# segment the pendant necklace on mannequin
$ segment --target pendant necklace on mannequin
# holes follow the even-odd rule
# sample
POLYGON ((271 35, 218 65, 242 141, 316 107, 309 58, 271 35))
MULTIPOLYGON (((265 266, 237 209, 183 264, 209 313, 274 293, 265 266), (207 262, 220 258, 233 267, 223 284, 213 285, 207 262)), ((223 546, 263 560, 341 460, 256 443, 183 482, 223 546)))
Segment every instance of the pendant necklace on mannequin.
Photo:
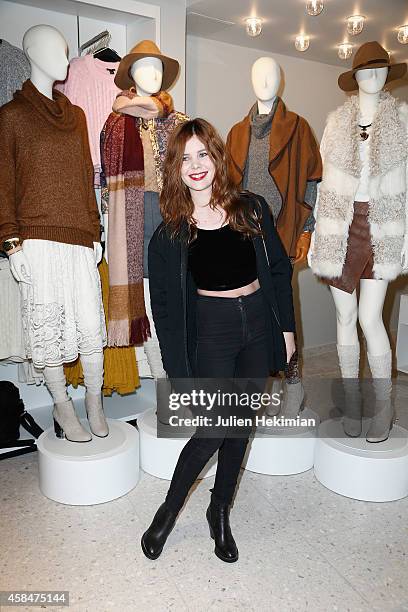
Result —
POLYGON ((368 128, 371 127, 372 123, 371 123, 367 125, 362 125, 358 124, 360 129, 361 129, 360 136, 360 138, 362 141, 366 141, 369 137, 369 133, 367 131, 368 128))

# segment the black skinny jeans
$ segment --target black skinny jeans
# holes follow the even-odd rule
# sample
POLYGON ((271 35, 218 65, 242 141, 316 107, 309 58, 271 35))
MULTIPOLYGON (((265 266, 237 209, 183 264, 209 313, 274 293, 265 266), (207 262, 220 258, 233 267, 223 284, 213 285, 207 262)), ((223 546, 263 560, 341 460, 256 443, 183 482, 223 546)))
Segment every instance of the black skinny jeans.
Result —
MULTIPOLYGON (((197 305, 197 333, 196 376, 208 379, 248 378, 265 379, 268 375, 268 355, 265 324, 266 313, 261 289, 247 296, 232 298, 198 296, 197 305)), ((214 501, 223 504, 231 504, 241 466, 249 439, 250 428, 241 431, 240 437, 229 437, 238 431, 232 427, 226 426, 217 431, 217 437, 203 437, 196 432, 184 447, 179 457, 166 498, 166 504, 175 513, 179 512, 193 483, 214 453, 218 450, 218 461, 213 496, 214 501)), ((248 413, 253 411, 248 407, 248 413)))

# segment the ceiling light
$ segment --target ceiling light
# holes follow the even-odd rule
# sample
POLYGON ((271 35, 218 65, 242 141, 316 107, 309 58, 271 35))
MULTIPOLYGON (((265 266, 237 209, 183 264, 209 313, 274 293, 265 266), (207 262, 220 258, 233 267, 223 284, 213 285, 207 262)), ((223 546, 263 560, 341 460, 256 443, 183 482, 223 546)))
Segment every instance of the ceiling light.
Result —
POLYGON ((338 45, 338 57, 343 60, 349 59, 351 56, 353 52, 353 47, 354 46, 349 43, 343 43, 338 45))
POLYGON ((408 25, 404 25, 400 27, 399 26, 397 38, 399 43, 404 44, 408 44, 408 25))
POLYGON ((322 0, 308 0, 306 4, 306 10, 308 14, 312 16, 316 16, 320 14, 323 10, 324 6, 324 4, 322 0))
POLYGON ((298 51, 303 52, 307 50, 309 48, 310 40, 309 36, 305 35, 297 35, 295 41, 295 47, 298 51))
POLYGON ((347 18, 347 32, 351 35, 357 35, 361 33, 363 29, 365 20, 365 17, 361 15, 353 15, 347 18))
POLYGON ((246 32, 249 36, 254 37, 259 36, 262 30, 262 19, 253 17, 250 17, 245 19, 246 27, 246 32))

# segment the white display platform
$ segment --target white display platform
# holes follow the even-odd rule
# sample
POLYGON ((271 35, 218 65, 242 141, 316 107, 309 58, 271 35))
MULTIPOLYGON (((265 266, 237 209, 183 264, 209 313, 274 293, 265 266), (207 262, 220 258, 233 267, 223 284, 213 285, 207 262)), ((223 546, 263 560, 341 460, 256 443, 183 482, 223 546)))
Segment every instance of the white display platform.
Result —
MULTIPOLYGON (((127 423, 107 418, 110 432, 106 438, 93 437, 92 441, 84 443, 71 442, 56 437, 53 428, 47 429, 37 440, 39 467, 39 484, 41 492, 47 497, 60 503, 72 505, 93 505, 110 501, 126 494, 134 488, 139 480, 139 434, 136 428, 127 423)), ((87 421, 82 421, 83 425, 87 428, 87 421)))
MULTIPOLYGON (((157 420, 154 408, 147 411, 137 417, 137 423, 140 435, 140 467, 146 472, 156 477, 168 480, 171 480, 178 458, 183 448, 191 436, 184 438, 157 438, 157 420)), ((198 478, 205 478, 214 475, 216 470, 216 453, 210 460, 200 474, 198 478)))
POLYGON ((316 444, 314 470, 317 479, 327 488, 344 496, 359 500, 381 502, 396 500, 408 496, 408 430, 394 424, 388 440, 380 443, 367 443, 365 438, 371 419, 363 419, 363 432, 360 438, 347 438, 344 434, 341 419, 330 419, 321 424, 319 430, 319 437, 316 444))
POLYGON ((300 414, 301 419, 314 419, 315 427, 286 427, 258 428, 255 436, 251 441, 243 465, 245 469, 258 473, 272 475, 287 475, 300 473, 313 468, 314 455, 318 426, 320 421, 319 416, 309 408, 305 408, 300 414))
POLYGON ((402 294, 400 300, 400 305, 396 347, 396 355, 397 369, 402 372, 408 373, 408 295, 402 294))

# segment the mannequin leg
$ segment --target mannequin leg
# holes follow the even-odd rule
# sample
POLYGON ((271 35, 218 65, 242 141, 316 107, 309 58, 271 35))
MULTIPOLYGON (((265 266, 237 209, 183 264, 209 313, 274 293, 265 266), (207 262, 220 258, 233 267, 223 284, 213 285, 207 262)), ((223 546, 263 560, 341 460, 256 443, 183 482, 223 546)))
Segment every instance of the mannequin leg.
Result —
POLYGON ((354 346, 359 343, 357 331, 357 324, 358 308, 356 290, 351 294, 331 286, 330 288, 336 309, 337 331, 337 343, 340 345, 354 346))
POLYGON ((357 331, 357 318, 358 308, 356 290, 351 294, 336 288, 330 287, 336 308, 337 330, 337 348, 344 392, 343 425, 344 432, 351 437, 358 437, 361 433, 362 402, 359 378, 359 369, 360 347, 357 331))
POLYGON ((359 320, 367 342, 367 354, 373 380, 373 384, 376 400, 374 415, 366 437, 367 441, 373 443, 385 441, 389 435, 393 419, 393 410, 391 398, 392 388, 391 372, 392 368, 392 355, 388 336, 385 329, 382 316, 384 302, 388 285, 388 281, 364 279, 361 282, 359 313, 359 320))
POLYGON ((386 353, 390 350, 390 343, 383 321, 383 308, 389 281, 380 280, 362 279, 360 283, 359 318, 359 322, 367 343, 367 352, 372 355, 382 355, 386 353))
POLYGON ((82 426, 76 414, 72 400, 67 393, 66 381, 64 373, 63 366, 46 366, 44 369, 44 375, 45 383, 52 396, 54 403, 53 415, 55 431, 58 437, 66 437, 69 441, 76 442, 86 442, 92 439, 91 435, 82 426))
POLYGON ((103 412, 102 401, 102 395, 101 391, 103 383, 103 352, 99 352, 88 355, 81 354, 80 358, 84 376, 84 383, 86 388, 85 403, 86 410, 90 427, 93 434, 99 437, 106 437, 109 432, 108 426, 103 412))

